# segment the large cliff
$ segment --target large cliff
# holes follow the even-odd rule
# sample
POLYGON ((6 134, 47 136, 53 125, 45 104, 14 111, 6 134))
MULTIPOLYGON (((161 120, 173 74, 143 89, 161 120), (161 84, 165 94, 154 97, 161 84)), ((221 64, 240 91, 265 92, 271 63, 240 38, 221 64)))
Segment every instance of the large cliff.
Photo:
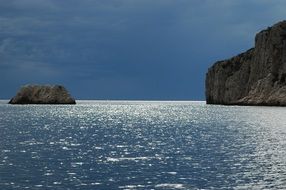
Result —
POLYGON ((71 97, 67 90, 62 86, 58 85, 26 85, 21 88, 18 92, 15 97, 14 97, 10 100, 9 104, 76 104, 75 100, 71 97))
POLYGON ((208 104, 239 105, 258 105, 281 106, 286 106, 286 21, 282 21, 269 28, 258 33, 255 39, 255 47, 230 59, 215 63, 208 71, 206 78, 206 100, 208 104))

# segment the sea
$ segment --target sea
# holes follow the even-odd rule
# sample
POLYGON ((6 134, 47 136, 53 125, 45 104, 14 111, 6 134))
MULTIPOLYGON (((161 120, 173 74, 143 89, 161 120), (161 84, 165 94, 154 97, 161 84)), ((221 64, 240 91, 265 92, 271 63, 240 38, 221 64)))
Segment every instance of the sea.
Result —
POLYGON ((181 101, 77 101, 77 105, 9 105, 7 100, 0 100, 0 190, 21 190, 25 189, 40 190, 90 190, 97 189, 102 190, 181 189, 286 189, 286 108, 280 107, 230 106, 208 105, 204 102, 181 101))

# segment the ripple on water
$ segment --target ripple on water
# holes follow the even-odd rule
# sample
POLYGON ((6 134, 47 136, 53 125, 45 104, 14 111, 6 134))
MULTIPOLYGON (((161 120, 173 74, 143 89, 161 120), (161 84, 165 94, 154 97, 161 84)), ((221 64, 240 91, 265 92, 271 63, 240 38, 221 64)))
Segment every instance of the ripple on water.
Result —
POLYGON ((231 189, 251 189, 255 188, 264 189, 286 189, 286 147, 285 108, 280 108, 225 106, 208 106, 201 102, 113 102, 79 101, 78 105, 66 106, 43 106, 39 105, 13 106, 0 103, 0 189, 100 189, 231 189))

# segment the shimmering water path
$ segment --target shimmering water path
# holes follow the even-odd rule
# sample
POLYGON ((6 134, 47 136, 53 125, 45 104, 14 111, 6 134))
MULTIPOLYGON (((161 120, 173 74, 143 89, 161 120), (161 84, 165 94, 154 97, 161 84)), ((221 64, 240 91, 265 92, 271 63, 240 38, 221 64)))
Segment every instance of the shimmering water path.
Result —
POLYGON ((53 190, 80 189, 272 189, 286 189, 286 108, 270 107, 209 106, 202 102, 154 102, 78 101, 77 105, 52 106, 36 105, 15 106, 7 105, 7 101, 0 101, 0 189, 49 189, 53 190))

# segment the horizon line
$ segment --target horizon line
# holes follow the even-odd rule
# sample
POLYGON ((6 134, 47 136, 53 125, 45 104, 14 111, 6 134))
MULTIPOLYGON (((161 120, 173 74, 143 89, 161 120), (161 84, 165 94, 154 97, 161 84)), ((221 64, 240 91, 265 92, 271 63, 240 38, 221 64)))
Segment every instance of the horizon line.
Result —
MULTIPOLYGON (((138 99, 74 99, 77 101, 141 101, 158 102, 172 102, 170 101, 175 102, 206 102, 206 100, 157 100, 141 99, 136 100, 138 99)), ((8 101, 11 99, 0 99, 0 101, 8 101)))

